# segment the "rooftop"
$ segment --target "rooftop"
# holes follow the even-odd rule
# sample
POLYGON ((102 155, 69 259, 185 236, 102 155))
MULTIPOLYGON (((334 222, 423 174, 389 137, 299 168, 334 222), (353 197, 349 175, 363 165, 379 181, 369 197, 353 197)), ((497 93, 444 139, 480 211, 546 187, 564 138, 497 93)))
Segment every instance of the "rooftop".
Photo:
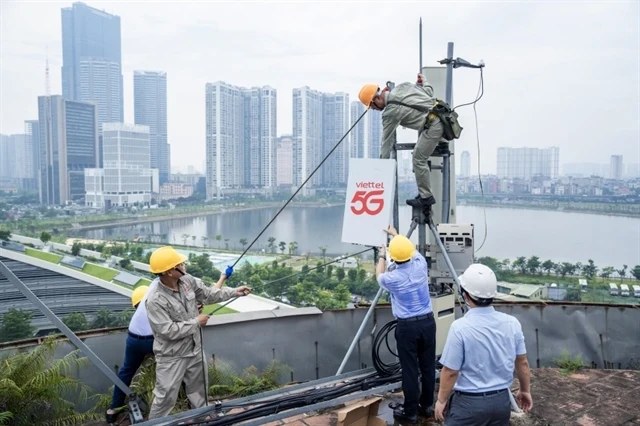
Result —
MULTIPOLYGON (((532 393, 534 406, 530 414, 512 414, 511 424, 519 426, 539 426, 552 424, 594 426, 602 425, 611 426, 622 426, 640 424, 640 407, 637 403, 637 397, 640 393, 640 371, 628 370, 608 370, 586 369, 573 373, 569 373, 559 369, 541 368, 532 370, 532 393)), ((378 394, 368 399, 357 399, 338 406, 317 412, 311 412, 294 416, 274 422, 265 422, 263 426, 274 426, 278 425, 299 426, 339 425, 352 426, 360 423, 339 422, 340 412, 355 411, 356 407, 367 405, 375 408, 375 398, 380 399, 376 416, 383 421, 368 424, 395 425, 392 411, 387 404, 391 402, 402 402, 402 392, 378 394)), ((420 425, 440 425, 441 423, 433 419, 420 419, 420 425)), ((104 426, 106 422, 94 422, 89 426, 104 426)), ((227 414, 234 414, 244 410, 235 408, 227 414)), ((518 388, 517 379, 512 388, 515 393, 518 388)), ((120 425, 129 425, 125 419, 120 425)), ((371 409, 370 416, 376 413, 371 409)))

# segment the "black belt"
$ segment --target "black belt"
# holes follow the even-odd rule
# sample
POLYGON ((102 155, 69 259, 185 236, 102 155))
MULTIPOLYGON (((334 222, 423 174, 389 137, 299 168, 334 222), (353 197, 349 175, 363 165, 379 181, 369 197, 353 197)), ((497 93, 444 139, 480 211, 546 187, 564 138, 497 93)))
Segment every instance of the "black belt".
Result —
POLYGON ((427 319, 432 318, 433 318, 433 313, 431 312, 425 315, 417 316, 406 318, 398 318, 397 321, 400 322, 418 321, 427 319))
POLYGON ((456 395, 457 394, 467 396, 488 396, 498 394, 507 391, 506 387, 505 389, 498 390, 485 392, 476 393, 459 391, 454 391, 456 395))
POLYGON ((143 336, 138 335, 128 331, 128 335, 135 339, 140 340, 146 341, 147 340, 151 340, 154 338, 153 335, 143 336))

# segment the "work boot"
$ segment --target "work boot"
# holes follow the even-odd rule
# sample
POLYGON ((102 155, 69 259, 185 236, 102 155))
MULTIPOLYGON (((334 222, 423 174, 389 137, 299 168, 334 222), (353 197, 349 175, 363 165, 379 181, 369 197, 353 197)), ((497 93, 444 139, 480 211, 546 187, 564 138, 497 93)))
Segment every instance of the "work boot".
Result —
POLYGON ((115 412, 112 414, 105 412, 105 417, 106 421, 108 424, 112 424, 116 423, 117 418, 119 413, 115 412))
POLYGON ((417 424, 418 422, 418 417, 416 414, 412 415, 408 415, 404 412, 404 408, 400 406, 396 408, 395 408, 393 412, 393 415, 394 419, 400 422, 404 422, 413 424, 417 424))
POLYGON ((420 208, 424 208, 429 207, 437 203, 433 196, 431 196, 427 198, 423 198, 419 196, 418 196, 413 199, 406 200, 406 204, 410 206, 420 208))
POLYGON ((432 407, 427 407, 420 405, 419 404, 418 411, 418 415, 425 418, 430 418, 435 417, 434 410, 432 407))

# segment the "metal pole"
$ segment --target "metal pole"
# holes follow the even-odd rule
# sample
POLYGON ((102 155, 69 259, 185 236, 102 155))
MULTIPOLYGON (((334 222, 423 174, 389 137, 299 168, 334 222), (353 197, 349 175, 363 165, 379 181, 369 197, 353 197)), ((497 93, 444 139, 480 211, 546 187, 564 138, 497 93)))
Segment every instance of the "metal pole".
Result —
POLYGON ((340 366, 335 375, 341 374, 359 339, 363 332, 366 325, 374 310, 376 305, 382 294, 383 290, 384 289, 380 288, 379 289, 366 314, 343 360, 340 366))
MULTIPOLYGON (((430 221, 429 226, 434 236, 434 238, 439 247, 443 257, 451 274, 454 279, 457 289, 458 298, 461 304, 461 308, 464 313, 464 303, 462 299, 461 286, 460 282, 456 273, 453 265, 445 249, 444 245, 440 239, 437 229, 434 224, 430 221)), ((509 396, 511 404, 512 409, 517 413, 521 412, 520 408, 519 408, 511 391, 509 389, 509 396)))
POLYGON ((423 44, 422 27, 422 20, 420 16, 419 25, 419 73, 422 73, 423 63, 423 49, 422 42, 423 44))
MULTIPOLYGON (((393 148, 391 154, 392 159, 396 160, 395 181, 395 192, 393 210, 393 225, 396 230, 399 230, 399 217, 398 194, 398 151, 396 147, 397 140, 396 138, 398 133, 394 130, 394 141, 393 148)), ((395 87, 395 83, 388 81, 387 86, 391 91, 395 87)))
POLYGON ((83 342, 29 289, 21 280, 17 278, 5 264, 0 261, 0 272, 30 301, 61 331, 62 331, 67 338, 79 349, 121 390, 131 398, 135 393, 126 385, 122 381, 87 345, 83 342))
MULTIPOLYGON (((442 209, 441 220, 442 223, 449 223, 450 199, 450 168, 449 170, 450 159, 448 155, 442 157, 443 170, 442 168, 443 184, 442 209)), ((452 108, 452 88, 453 66, 453 62, 447 63, 445 94, 445 100, 452 108)), ((454 46, 454 42, 449 42, 447 48, 447 59, 453 59, 454 46)))

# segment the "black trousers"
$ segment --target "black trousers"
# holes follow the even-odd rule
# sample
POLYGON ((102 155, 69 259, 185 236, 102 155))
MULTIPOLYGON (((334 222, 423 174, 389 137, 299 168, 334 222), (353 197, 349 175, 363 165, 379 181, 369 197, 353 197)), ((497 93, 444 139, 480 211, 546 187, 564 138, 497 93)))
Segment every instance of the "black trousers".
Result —
POLYGON ((402 370, 402 385, 404 396, 404 411, 406 415, 412 416, 418 413, 418 404, 426 408, 431 407, 434 402, 435 378, 435 362, 436 328, 434 317, 430 317, 416 321, 406 321, 398 320, 395 332, 399 360, 402 370))

